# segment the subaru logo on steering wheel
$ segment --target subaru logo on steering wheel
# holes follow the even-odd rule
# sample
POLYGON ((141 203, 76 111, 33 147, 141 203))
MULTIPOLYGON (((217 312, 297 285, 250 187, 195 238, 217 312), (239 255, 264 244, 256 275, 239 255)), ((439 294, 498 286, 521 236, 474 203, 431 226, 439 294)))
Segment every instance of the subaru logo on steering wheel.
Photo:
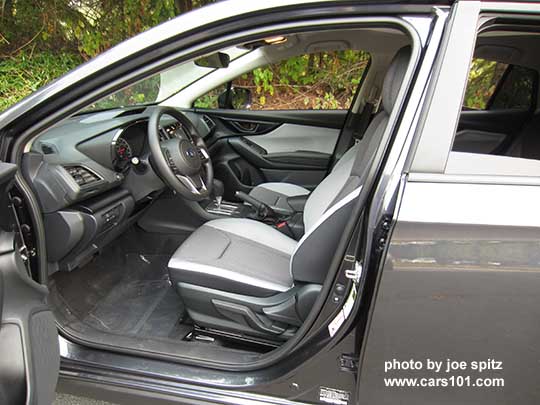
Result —
POLYGON ((185 152, 188 157, 190 158, 194 158, 196 154, 195 153, 194 149, 192 148, 188 148, 185 152))

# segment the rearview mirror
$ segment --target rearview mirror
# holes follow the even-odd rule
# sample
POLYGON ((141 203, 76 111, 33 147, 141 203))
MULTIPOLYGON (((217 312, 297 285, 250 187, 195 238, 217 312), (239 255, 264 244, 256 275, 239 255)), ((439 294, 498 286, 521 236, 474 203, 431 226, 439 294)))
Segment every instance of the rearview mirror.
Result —
POLYGON ((202 57, 194 61, 195 65, 202 67, 211 68, 225 68, 229 67, 230 57, 227 53, 218 52, 213 54, 202 57))
POLYGON ((238 110, 247 109, 251 108, 252 98, 251 90, 247 88, 241 87, 230 87, 229 89, 222 93, 218 96, 218 104, 219 108, 228 109, 234 109, 238 110))

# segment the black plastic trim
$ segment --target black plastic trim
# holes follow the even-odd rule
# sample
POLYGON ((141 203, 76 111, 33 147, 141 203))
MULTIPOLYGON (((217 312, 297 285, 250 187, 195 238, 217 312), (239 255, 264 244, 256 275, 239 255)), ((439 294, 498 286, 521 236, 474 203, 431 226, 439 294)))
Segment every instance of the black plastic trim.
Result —
POLYGON ((276 110, 254 111, 244 110, 240 111, 236 110, 230 110, 194 109, 195 112, 210 116, 215 119, 221 119, 225 121, 232 121, 236 120, 249 122, 276 123, 280 124, 284 123, 337 129, 341 129, 344 123, 348 110, 276 110))

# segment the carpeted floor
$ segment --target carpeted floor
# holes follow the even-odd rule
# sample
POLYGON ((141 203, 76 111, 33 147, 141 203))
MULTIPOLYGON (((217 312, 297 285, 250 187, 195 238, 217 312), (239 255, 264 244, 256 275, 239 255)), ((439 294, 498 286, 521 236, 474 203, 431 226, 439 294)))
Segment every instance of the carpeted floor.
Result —
POLYGON ((168 277, 167 264, 173 249, 181 243, 177 240, 169 240, 144 244, 142 240, 131 233, 116 241, 91 262, 86 265, 71 272, 58 272, 52 276, 51 289, 51 300, 59 305, 54 305, 73 329, 85 332, 93 330, 114 335, 144 339, 151 338, 176 341, 183 338, 191 329, 191 325, 183 325, 184 309, 181 299, 171 286, 168 277))

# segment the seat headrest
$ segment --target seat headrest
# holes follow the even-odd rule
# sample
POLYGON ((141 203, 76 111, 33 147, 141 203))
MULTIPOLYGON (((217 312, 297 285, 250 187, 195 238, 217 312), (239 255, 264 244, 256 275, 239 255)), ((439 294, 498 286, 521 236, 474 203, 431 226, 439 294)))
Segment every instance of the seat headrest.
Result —
POLYGON ((386 112, 390 114, 396 101, 397 95, 402 84, 409 62, 411 51, 411 46, 405 46, 399 50, 393 58, 383 81, 382 100, 383 107, 386 112))

